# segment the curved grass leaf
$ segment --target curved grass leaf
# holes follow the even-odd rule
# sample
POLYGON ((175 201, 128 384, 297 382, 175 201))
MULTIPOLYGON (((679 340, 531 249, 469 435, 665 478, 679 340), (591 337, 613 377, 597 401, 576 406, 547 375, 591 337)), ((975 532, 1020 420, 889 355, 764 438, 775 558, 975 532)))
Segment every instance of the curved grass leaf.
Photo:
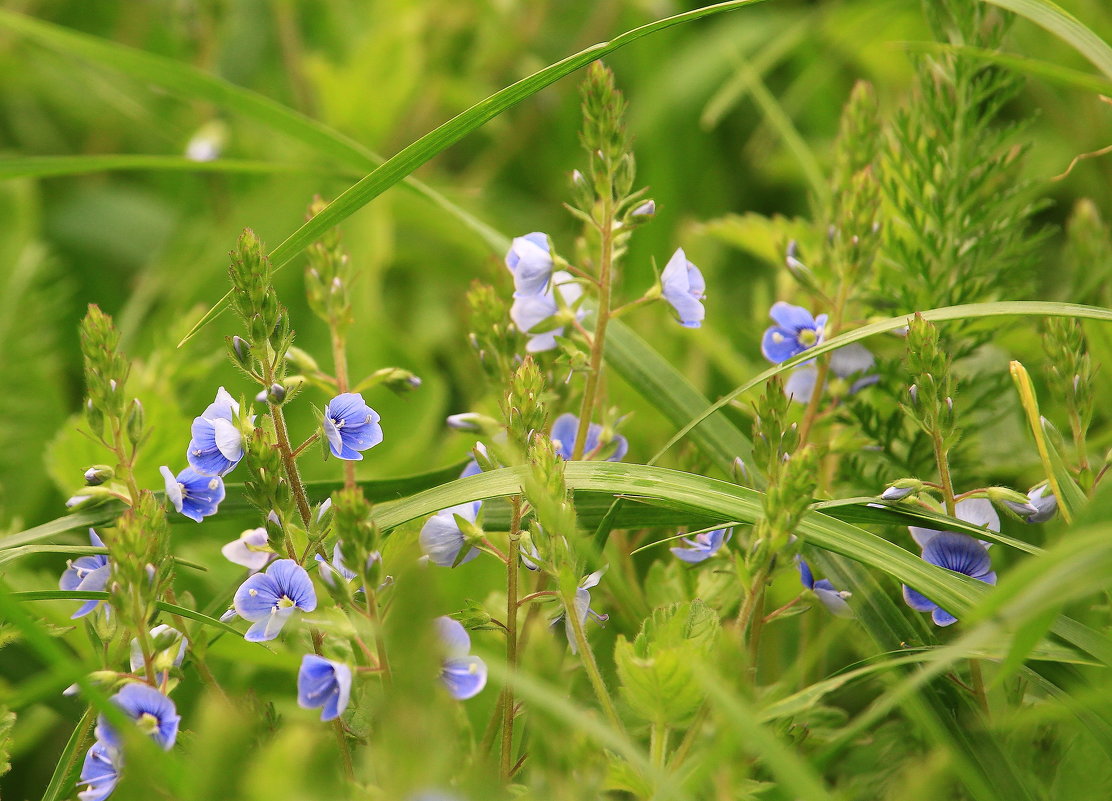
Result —
MULTIPOLYGON (((321 171, 328 169, 311 165, 228 159, 220 159, 212 161, 197 161, 180 156, 162 155, 148 155, 113 154, 107 155, 24 157, 13 159, 0 159, 0 180, 84 174, 113 171, 154 170, 232 173, 264 173, 321 171)), ((352 170, 344 170, 345 175, 352 170)))
POLYGON ((118 503, 111 503, 64 516, 24 531, 0 538, 0 550, 6 549, 51 539, 56 536, 77 529, 101 525, 115 520, 124 509, 123 505, 118 503))
MULTIPOLYGON (((742 394, 774 376, 788 371, 804 362, 849 344, 863 340, 874 335, 903 329, 912 315, 906 314, 872 323, 834 337, 806 350, 800 354, 768 369, 731 391, 709 406, 693 418, 665 444, 648 463, 653 464, 708 417, 742 394)), ((967 304, 928 310, 919 313, 924 319, 934 322, 969 319, 978 319, 1007 316, 1067 317, 1112 322, 1112 309, 1057 302, 1031 301, 1002 301, 989 303, 967 304)))
MULTIPOLYGON (((0 565, 31 554, 40 553, 60 553, 81 555, 108 554, 108 549, 103 547, 68 545, 27 545, 0 551, 0 565)), ((209 569, 203 565, 171 555, 171 558, 179 565, 203 572, 209 569)))
MULTIPOLYGON (((109 600, 110 594, 106 592, 49 590, 51 591, 27 591, 10 593, 10 597, 14 600, 24 602, 29 601, 52 600, 109 600)), ((242 636, 236 629, 209 616, 191 609, 162 601, 156 601, 155 605, 159 610, 193 620, 237 636, 242 636)))
POLYGON ((89 741, 89 736, 96 719, 94 710, 90 707, 81 718, 60 755, 55 769, 44 793, 41 801, 58 801, 70 797, 72 789, 76 786, 81 768, 84 750, 89 741))
POLYGON ((1112 79, 1112 47, 1082 22, 1054 3, 1049 0, 983 0, 1025 17, 1066 42, 1092 63, 1108 77, 1112 79))
MULTIPOLYGON (((322 234, 348 217, 438 154, 503 112, 565 76, 643 37, 674 26, 758 3, 764 0, 731 0, 658 20, 625 32, 608 41, 594 45, 548 66, 484 99, 405 147, 339 196, 271 251, 270 258, 275 268, 285 265, 322 234)), ((178 345, 184 344, 223 309, 230 297, 230 290, 191 330, 178 345)))
POLYGON ((1050 62, 1018 55, 968 46, 954 45, 946 43, 913 41, 904 43, 903 47, 912 52, 937 53, 951 53, 1000 65, 1018 73, 1045 80, 1049 82, 1094 93, 1107 95, 1112 94, 1112 78, 1108 79, 1050 62))

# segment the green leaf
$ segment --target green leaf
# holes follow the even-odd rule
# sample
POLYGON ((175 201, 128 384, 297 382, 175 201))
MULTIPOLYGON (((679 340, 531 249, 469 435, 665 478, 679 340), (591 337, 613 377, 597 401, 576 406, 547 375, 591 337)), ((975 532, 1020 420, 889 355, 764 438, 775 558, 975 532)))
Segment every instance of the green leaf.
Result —
POLYGON ((0 180, 67 175, 76 175, 112 171, 155 170, 201 172, 240 173, 319 172, 328 169, 313 165, 226 159, 210 161, 196 161, 181 156, 155 155, 103 155, 24 157, 13 159, 0 159, 0 180))
POLYGON ((90 706, 86 711, 76 726, 58 759, 57 765, 44 793, 42 801, 60 801, 69 797, 78 780, 82 764, 84 750, 89 741, 89 736, 96 719, 94 711, 90 706))
MULTIPOLYGON (((10 593, 11 598, 18 601, 63 600, 110 600, 110 593, 106 592, 49 590, 50 591, 27 591, 10 593)), ((162 601, 156 601, 155 605, 159 610, 193 620, 239 637, 240 632, 217 619, 191 609, 162 601)))
POLYGON ((987 2, 1025 17, 1065 41, 1093 64, 1108 77, 1112 80, 1112 47, 1088 27, 1059 6, 1049 0, 984 0, 987 2))
POLYGON ((1106 79, 1099 76, 1065 67, 1061 65, 1018 55, 968 46, 962 46, 936 42, 908 42, 903 46, 913 52, 942 53, 951 53, 1000 65, 1018 73, 1024 74, 1061 85, 1099 94, 1112 94, 1112 79, 1106 79))
MULTIPOLYGON (((703 421, 742 394, 768 380, 818 356, 878 334, 905 328, 911 315, 902 315, 869 324, 827 340, 778 365, 771 367, 725 395, 692 418, 648 463, 653 464, 703 421)), ((1099 320, 1112 323, 1112 309, 1056 302, 1028 301, 1002 301, 944 307, 921 312, 924 319, 935 322, 1008 316, 1065 317, 1099 320)))

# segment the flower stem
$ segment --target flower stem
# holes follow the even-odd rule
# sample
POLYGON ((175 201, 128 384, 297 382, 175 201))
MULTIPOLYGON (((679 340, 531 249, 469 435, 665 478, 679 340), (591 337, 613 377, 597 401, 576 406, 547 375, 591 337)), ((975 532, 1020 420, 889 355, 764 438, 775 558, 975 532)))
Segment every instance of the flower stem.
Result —
MULTIPOLYGON (((332 721, 334 734, 335 734, 342 759, 347 780, 354 780, 354 770, 350 750, 341 720, 337 718, 332 721)), ((323 634, 313 627, 310 631, 314 652, 319 656, 323 656, 322 646, 323 634)))
POLYGON ((665 759, 667 751, 669 735, 669 730, 666 724, 659 721, 654 721, 650 731, 650 761, 653 766, 658 769, 663 769, 665 765, 665 759))
MULTIPOLYGON (((349 391, 349 382, 346 352, 346 341, 337 321, 333 320, 330 324, 331 347, 338 393, 342 394, 349 391)), ((346 489, 354 489, 356 482, 354 461, 344 460, 344 484, 346 489)))
POLYGON ((603 202, 602 218, 598 229, 600 235, 599 291, 595 330, 592 338, 588 372, 579 417, 579 423, 572 455, 574 461, 582 458, 591 419, 593 415, 601 374, 606 329, 610 317, 613 247, 613 217, 614 213, 611 192, 608 185, 603 202))
POLYGON ((519 609, 518 596, 519 563, 518 554, 522 508, 522 496, 514 496, 511 501, 512 513, 509 534, 507 569, 506 640, 507 679, 503 689, 503 697, 500 703, 502 713, 501 748, 501 774, 504 782, 508 782, 513 768, 512 752, 515 709, 513 675, 517 665, 517 622, 519 609))
POLYGON ((583 626, 575 607, 574 592, 570 595, 562 595, 565 608, 566 619, 571 626, 580 658, 598 700, 608 720, 617 731, 624 734, 625 729, 619 716, 604 682, 584 631, 583 626))
POLYGON ((985 716, 988 717, 990 713, 980 664, 979 660, 970 658, 969 661, 970 675, 974 697, 985 716))
POLYGON ((367 616, 373 626, 378 665, 383 673, 384 683, 389 686, 392 682, 392 674, 381 630, 381 620, 378 607, 376 594, 364 585, 367 616))
POLYGON ((738 621, 739 628, 745 638, 749 655, 749 669, 755 684, 757 669, 757 662, 761 632, 764 621, 764 603, 765 589, 770 569, 766 566, 762 566, 757 572, 739 612, 738 621))
POLYGON ((935 427, 931 433, 935 457, 942 486, 943 499, 947 513, 951 517, 955 516, 956 510, 955 496, 947 456, 942 439, 941 432, 935 427))
MULTIPOLYGON (((304 441, 295 449, 292 452, 292 457, 296 459, 305 449, 317 441, 320 436, 320 431, 318 430, 304 441)), ((345 467, 350 463, 345 460, 345 467)))

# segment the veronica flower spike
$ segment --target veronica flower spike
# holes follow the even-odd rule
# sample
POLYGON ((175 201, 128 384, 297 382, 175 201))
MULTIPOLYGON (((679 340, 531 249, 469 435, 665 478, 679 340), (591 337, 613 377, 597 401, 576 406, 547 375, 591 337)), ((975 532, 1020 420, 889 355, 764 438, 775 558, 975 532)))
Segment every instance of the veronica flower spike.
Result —
POLYGON ((383 441, 383 432, 379 424, 380 416, 366 404, 362 396, 356 393, 344 393, 330 400, 324 411, 323 428, 332 454, 338 458, 346 460, 362 460, 363 456, 360 452, 371 448, 383 441))
POLYGON ((700 533, 692 537, 683 537, 681 540, 685 545, 670 548, 671 553, 683 561, 690 563, 700 563, 714 556, 732 536, 732 529, 718 529, 700 533))
POLYGON ((102 742, 96 741, 88 751, 83 764, 78 785, 86 787, 78 793, 78 801, 104 801, 114 790, 119 780, 122 763, 122 753, 102 742))
POLYGON ((298 705, 306 709, 321 708, 321 721, 329 721, 338 718, 344 711, 349 703, 352 680, 352 669, 347 665, 312 654, 305 654, 302 660, 297 679, 298 693, 298 705))
POLYGON ((797 555, 796 562, 800 575, 801 582, 805 589, 812 591, 829 611, 836 616, 843 617, 852 617, 853 613, 846 600, 851 594, 846 591, 838 591, 828 579, 815 580, 807 562, 797 555))
MULTIPOLYGON (((584 449, 584 458, 589 458, 601 449, 606 451, 606 461, 620 461, 628 452, 628 440, 623 436, 614 433, 604 447, 600 442, 603 432, 603 426, 592 422, 588 428, 584 449)), ((557 418, 552 427, 551 436, 557 454, 566 460, 571 460, 579 425, 579 418, 572 413, 565 413, 557 418)))
POLYGON ((214 400, 201 415, 195 418, 191 427, 192 438, 188 446, 187 457, 189 464, 199 475, 212 476, 224 476, 237 466, 244 454, 242 434, 235 424, 235 417, 239 412, 240 406, 224 388, 220 387, 214 400))
POLYGON ((159 468, 165 480, 166 497, 178 512, 200 523, 204 517, 216 514, 219 503, 225 498, 225 487, 221 477, 201 475, 191 467, 187 467, 175 477, 167 466, 163 466, 159 468))
POLYGON ((827 315, 823 313, 816 318, 806 309, 782 302, 777 302, 771 307, 770 316, 776 324, 765 331, 761 345, 762 354, 772 363, 781 363, 822 342, 827 315))
POLYGON ((661 274, 661 292, 663 297, 674 309, 682 326, 690 328, 700 328, 705 315, 705 309, 701 301, 705 294, 705 281, 699 269, 687 259, 682 248, 676 250, 661 274))
MULTIPOLYGON (((978 540, 960 533, 943 531, 938 533, 928 541, 923 550, 922 558, 929 563, 979 580, 991 585, 995 584, 997 578, 991 567, 991 560, 986 546, 978 540)), ((904 584, 903 596, 906 603, 913 609, 920 612, 931 612, 934 623, 939 626, 948 626, 956 622, 957 618, 921 593, 904 584)))
MULTIPOLYGON (((107 556, 103 554, 97 554, 80 557, 67 562, 67 568, 60 577, 59 586, 60 590, 73 591, 101 592, 105 590, 111 571, 107 556)), ((102 602, 98 600, 87 600, 70 618, 77 619, 94 611, 102 602)), ((95 547, 104 547, 104 543, 92 528, 89 528, 90 544, 95 547)))
POLYGON ((275 639, 296 609, 306 612, 315 610, 317 601, 315 591, 307 572, 292 559, 281 559, 272 563, 264 573, 257 573, 249 577, 234 594, 233 603, 236 613, 253 624, 245 634, 245 640, 252 642, 261 642, 275 639))
POLYGON ((487 681, 487 668, 483 660, 476 656, 470 655, 470 638, 465 628, 457 621, 447 616, 441 616, 436 619, 437 630, 446 655, 441 668, 440 678, 452 696, 458 700, 465 700, 475 696, 484 688, 487 681))
MULTIPOLYGON (((146 684, 130 683, 122 687, 110 700, 120 708, 139 728, 165 750, 169 750, 174 744, 178 730, 180 718, 172 701, 156 689, 146 684)), ((111 748, 118 749, 122 744, 122 736, 100 715, 95 730, 97 739, 111 748)))
POLYGON ((514 277, 515 296, 539 295, 548 283, 553 269, 553 263, 548 235, 541 232, 533 232, 513 240, 505 258, 505 264, 514 277))

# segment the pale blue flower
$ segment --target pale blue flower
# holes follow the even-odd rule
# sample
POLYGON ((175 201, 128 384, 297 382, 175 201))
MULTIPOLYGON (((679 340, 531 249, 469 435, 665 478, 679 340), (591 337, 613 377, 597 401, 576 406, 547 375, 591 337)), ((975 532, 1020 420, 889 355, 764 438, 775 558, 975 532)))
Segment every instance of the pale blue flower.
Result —
POLYGON ((234 595, 233 604, 238 615, 254 624, 245 633, 245 639, 252 642, 270 641, 276 638, 296 609, 306 612, 315 610, 317 601, 315 591, 307 572, 292 559, 281 559, 272 563, 265 572, 252 575, 241 585, 234 595))
POLYGON ((312 654, 305 654, 302 660, 297 679, 299 706, 306 709, 321 708, 321 721, 327 721, 338 718, 344 711, 349 703, 352 681, 352 669, 347 665, 312 654))
MULTIPOLYGON (((986 545, 971 537, 955 532, 944 531, 937 533, 929 539, 923 549, 922 558, 929 563, 976 579, 991 585, 996 584, 996 574, 992 571, 991 560, 986 545)), ((913 609, 920 612, 931 612, 934 623, 939 626, 948 626, 956 622, 957 618, 921 593, 905 584, 903 588, 903 596, 907 604, 913 609)))
MULTIPOLYGON (((127 683, 109 700, 116 705, 146 734, 165 750, 169 750, 174 744, 178 730, 180 718, 172 701, 156 689, 146 684, 127 683)), ((98 719, 95 732, 97 739, 112 748, 121 748, 122 738, 102 714, 98 719)))
POLYGON ((324 411, 323 428, 332 454, 338 458, 346 460, 362 460, 363 456, 359 452, 373 447, 383 441, 383 432, 379 424, 380 416, 366 404, 362 396, 356 393, 344 393, 330 400, 324 411))
POLYGON ((506 254, 505 263, 514 278, 515 296, 531 296, 540 294, 548 283, 554 268, 548 236, 541 232, 534 232, 524 236, 513 239, 510 250, 506 254))
MULTIPOLYGON (((588 459, 605 453, 605 461, 620 461, 628 451, 628 442, 625 437, 615 433, 604 445, 600 442, 604 426, 592 422, 588 427, 582 458, 588 459)), ((579 418, 570 412, 559 416, 552 425, 551 438, 557 454, 566 460, 571 460, 579 424, 579 418)))
POLYGON ((796 562, 802 585, 807 589, 813 591, 823 605, 833 614, 840 617, 852 617, 853 613, 845 599, 851 596, 849 592, 843 591, 838 591, 828 579, 815 580, 808 563, 797 555, 796 562))
POLYGON ((487 667, 482 659, 470 654, 470 638, 465 628, 457 621, 447 616, 441 616, 436 619, 437 630, 445 652, 445 658, 442 664, 440 678, 452 696, 458 700, 465 700, 475 696, 484 688, 487 681, 487 667))
MULTIPOLYGON (((557 326, 549 330, 532 332, 542 323, 557 314, 561 307, 572 307, 582 297, 582 288, 567 271, 559 271, 554 273, 549 284, 542 293, 534 295, 516 295, 510 311, 511 318, 518 329, 530 337, 525 349, 530 353, 541 352, 553 349, 557 346, 556 337, 564 334, 564 326, 557 326)), ((580 319, 585 315, 586 310, 578 309, 575 316, 580 319)))
POLYGON ((104 801, 114 790, 119 780, 123 760, 121 752, 103 742, 96 741, 87 752, 77 785, 86 787, 78 793, 78 801, 104 801))
POLYGON ((262 527, 246 530, 236 539, 224 545, 221 550, 222 555, 232 563, 243 566, 252 571, 258 571, 264 568, 276 555, 269 545, 269 539, 266 529, 262 527))
POLYGON ((216 514, 219 503, 225 498, 225 488, 221 476, 208 476, 199 474, 191 467, 187 467, 175 477, 167 466, 163 466, 159 468, 165 480, 166 497, 178 512, 200 523, 204 517, 216 514))
MULTIPOLYGON (((583 578, 580 582, 574 598, 574 607, 581 626, 584 630, 588 617, 592 617, 602 624, 608 620, 608 615, 598 613, 590 607, 591 597, 589 590, 597 585, 608 568, 604 567, 583 578)), ((563 619, 565 627, 565 634, 573 654, 579 653, 573 626, 566 613, 558 617, 555 622, 563 619)))
POLYGON ((242 434, 235 423, 235 417, 239 412, 239 405, 224 388, 220 387, 214 400, 201 415, 195 418, 191 427, 192 438, 187 449, 188 464, 200 475, 209 476, 223 476, 235 468, 244 455, 242 434))
MULTIPOLYGON (((67 561, 67 568, 59 579, 59 589, 69 591, 100 592, 105 590, 112 571, 106 554, 94 554, 67 561)), ((70 618, 75 619, 85 616, 95 610, 103 602, 99 600, 86 600, 70 618)), ((105 547, 103 542, 91 527, 88 531, 91 545, 95 547, 105 547)))
POLYGON ((1043 484, 1027 492, 1031 504, 1037 511, 1027 517, 1026 522, 1031 523, 1043 523, 1054 517, 1058 509, 1057 497, 1052 492, 1048 484, 1043 484))
MULTIPOLYGON (((156 671, 156 679, 160 685, 165 681, 170 667, 180 667, 188 647, 188 640, 180 631, 166 624, 161 624, 150 630, 150 640, 156 651, 153 655, 153 666, 156 671)), ((142 646, 138 639, 133 638, 130 647, 130 667, 132 672, 137 674, 143 671, 145 667, 142 646)))
POLYGON ((684 251, 680 248, 676 250, 661 273, 661 291, 664 298, 674 309, 682 326, 692 328, 700 328, 705 315, 705 309, 701 301, 705 293, 705 281, 699 269, 686 258, 684 251))
MULTIPOLYGON (((990 500, 983 498, 967 498, 957 502, 955 509, 955 517, 973 526, 982 527, 994 532, 1000 532, 1000 523, 999 516, 990 500)), ((909 526, 909 532, 920 548, 925 548, 932 538, 943 532, 936 530, 913 526, 909 526)), ((991 541, 980 540, 985 549, 991 547, 991 541)))
POLYGON ((770 311, 770 316, 776 324, 765 331, 762 339, 761 350, 766 359, 774 363, 781 363, 822 342, 827 315, 823 313, 816 318, 804 308, 781 302, 774 303, 770 311))
POLYGON ((715 555, 732 536, 732 529, 717 529, 712 531, 702 532, 691 537, 684 537, 680 540, 686 545, 669 548, 672 554, 684 561, 691 563, 699 563, 708 559, 715 555))
POLYGON ((435 564, 446 567, 451 567, 471 561, 479 555, 479 550, 472 546, 461 559, 459 555, 466 544, 466 539, 455 516, 457 516, 470 523, 474 523, 482 504, 476 501, 445 509, 429 518, 424 525, 419 535, 419 542, 424 555, 435 564))
MULTIPOLYGON (((866 387, 878 382, 879 376, 866 372, 876 363, 873 354, 866 348, 854 342, 833 352, 830 359, 830 372, 839 379, 849 383, 843 394, 852 395, 866 387)), ((810 401, 818 375, 818 370, 811 361, 792 371, 784 387, 784 393, 794 401, 805 404, 810 401)))

